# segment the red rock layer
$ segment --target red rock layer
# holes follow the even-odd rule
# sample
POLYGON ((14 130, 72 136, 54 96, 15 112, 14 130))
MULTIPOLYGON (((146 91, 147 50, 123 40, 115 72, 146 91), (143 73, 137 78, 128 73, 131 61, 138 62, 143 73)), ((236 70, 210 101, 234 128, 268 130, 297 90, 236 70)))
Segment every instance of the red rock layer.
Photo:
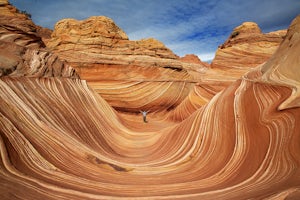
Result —
POLYGON ((199 79, 200 75, 207 70, 207 66, 200 61, 196 63, 188 61, 183 62, 170 50, 162 43, 154 39, 146 39, 138 41, 130 41, 125 33, 110 19, 101 15, 100 17, 94 17, 81 21, 70 19, 66 19, 57 23, 53 32, 51 40, 47 42, 47 47, 55 52, 61 59, 65 60, 76 69, 82 79, 87 80, 90 86, 94 89, 107 101, 115 108, 121 111, 126 111, 139 112, 139 110, 151 109, 153 111, 160 111, 167 108, 171 109, 175 107, 186 97, 193 86, 199 79), (155 88, 162 88, 160 93, 155 92, 155 88), (173 95, 169 94, 181 94, 181 96, 173 95), (136 91, 136 93, 132 95, 132 91, 136 91))
POLYGON ((221 68, 227 70, 234 68, 243 70, 245 67, 247 70, 254 67, 267 61, 276 50, 286 34, 286 30, 282 30, 280 31, 263 34, 257 24, 252 22, 246 22, 241 25, 235 28, 227 40, 219 47, 213 60, 211 65, 215 68, 221 68))
MULTIPOLYGON (((77 80, 52 78, 48 79, 8 78, 1 78, 0 86, 1 94, 1 165, 0 183, 5 199, 37 199, 41 198, 52 199, 117 199, 117 197, 159 199, 224 199, 261 198, 283 193, 288 197, 287 191, 296 191, 299 186, 299 154, 300 112, 298 108, 277 112, 278 105, 292 93, 288 88, 244 80, 238 81, 223 92, 212 99, 208 104, 181 123, 172 126, 168 121, 160 121, 165 127, 161 126, 159 132, 153 127, 145 131, 147 125, 135 122, 135 131, 122 124, 123 119, 114 112, 107 103, 89 89, 85 83, 77 80)), ((149 124, 154 123, 149 117, 149 124)))
POLYGON ((181 121, 185 119, 191 115, 191 114, 199 109, 210 101, 216 94, 220 92, 225 88, 229 86, 232 82, 230 81, 203 81, 198 83, 193 87, 193 88, 187 97, 173 110, 166 115, 168 115, 168 119, 174 121, 181 121))
POLYGON ((59 60, 58 57, 42 48, 45 46, 41 38, 37 32, 37 28, 29 18, 25 15, 20 13, 16 8, 12 6, 6 1, 2 0, 0 3, 0 44, 0 76, 4 76, 8 75, 13 76, 47 77, 56 76, 79 78, 75 71, 65 63, 59 60))
POLYGON ((52 30, 50 30, 50 29, 39 26, 35 26, 37 27, 36 29, 37 33, 44 43, 47 43, 51 38, 52 30))
POLYGON ((185 55, 186 56, 180 58, 181 61, 191 63, 200 64, 205 66, 209 68, 210 66, 210 64, 205 62, 202 62, 199 57, 193 54, 189 54, 185 55))

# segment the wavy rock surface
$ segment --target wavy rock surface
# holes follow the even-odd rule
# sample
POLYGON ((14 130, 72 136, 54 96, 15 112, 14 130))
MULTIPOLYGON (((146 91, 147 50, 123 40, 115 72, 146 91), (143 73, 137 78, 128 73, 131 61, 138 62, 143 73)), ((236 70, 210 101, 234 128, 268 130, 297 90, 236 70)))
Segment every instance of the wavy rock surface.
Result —
POLYGON ((300 107, 300 65, 299 67, 300 59, 300 52, 299 54, 300 46, 300 19, 299 17, 294 20, 289 28, 288 34, 286 35, 287 39, 283 41, 280 47, 276 52, 266 64, 262 66, 263 79, 274 84, 285 85, 293 89, 293 94, 284 102, 283 102, 279 108, 282 109, 296 107, 300 107))
MULTIPOLYGON (((219 84, 209 85, 213 79, 207 78, 207 85, 196 84, 187 99, 178 101, 179 106, 161 116, 150 114, 147 123, 142 123, 141 116, 118 113, 94 90, 87 85, 86 81, 70 76, 63 77, 59 74, 40 73, 39 76, 18 76, 27 65, 21 63, 17 71, 0 77, 0 198, 6 200, 22 199, 26 200, 39 199, 155 199, 234 199, 300 199, 300 107, 294 104, 293 108, 286 107, 279 112, 278 107, 295 94, 291 88, 298 85, 297 66, 300 64, 295 52, 299 52, 299 16, 291 25, 288 36, 277 52, 278 57, 271 59, 262 67, 258 67, 233 83, 228 82, 228 87, 220 93, 219 84), (287 58, 291 59, 286 66, 287 58)), ((164 87, 158 86, 150 89, 162 95, 164 87)), ((128 82, 114 87, 125 87, 130 98, 130 88, 128 82)), ((46 56, 40 56, 41 63, 46 62, 46 56)), ((172 90, 166 94, 176 96, 172 90)), ((41 50, 30 51, 25 47, 27 53, 41 50)), ((166 80, 159 83, 168 84, 166 80)), ((2 58, 8 57, 1 53, 2 58)), ((27 54, 32 57, 37 54, 27 54)), ((49 65, 44 65, 47 70, 49 65)))
POLYGON ((154 126, 145 131, 144 125, 135 122, 135 129, 124 126, 123 119, 114 112, 107 103, 94 93, 82 81, 51 79, 1 78, 1 159, 1 188, 5 190, 6 199, 22 198, 27 199, 45 198, 50 199, 116 199, 120 197, 136 198, 175 199, 242 199, 266 197, 289 190, 298 191, 299 183, 299 146, 300 128, 298 122, 300 118, 299 109, 295 109, 279 112, 276 109, 280 102, 290 95, 290 90, 283 87, 257 83, 246 80, 239 81, 217 96, 208 104, 180 124, 172 125, 167 121, 161 121, 159 131, 154 126), (35 91, 45 91, 39 94, 35 91))
POLYGON ((9 4, 7 0, 0 0, 0 22, 1 26, 0 27, 1 41, 16 43, 17 45, 30 47, 31 48, 36 48, 43 47, 44 43, 40 40, 40 38, 36 32, 36 27, 32 21, 25 15, 21 13, 16 8, 9 4))
POLYGON ((226 70, 232 69, 232 68, 244 70, 249 70, 249 68, 252 68, 267 61, 276 50, 286 34, 286 30, 282 30, 265 34, 262 33, 259 27, 256 23, 252 22, 246 22, 241 25, 235 28, 227 40, 219 47, 213 60, 211 64, 213 68, 220 68, 226 70))
POLYGON ((142 109, 150 109, 153 111, 160 111, 166 108, 170 109, 177 106, 187 95, 196 82, 200 80, 200 76, 207 70, 208 65, 201 62, 197 62, 188 60, 183 61, 170 50, 162 43, 154 39, 146 39, 138 41, 133 41, 129 40, 126 34, 110 19, 101 15, 100 17, 92 17, 82 21, 78 21, 73 19, 66 19, 57 23, 53 32, 52 37, 47 43, 47 47, 57 54, 62 59, 67 61, 79 74, 81 78, 87 80, 90 86, 94 89, 115 108, 121 111, 127 111, 138 112, 142 109), (161 92, 157 93, 155 88, 161 88, 161 92), (135 96, 131 96, 134 89, 136 92, 135 96), (181 94, 179 97, 174 94, 181 94))
POLYGON ((66 63, 59 60, 58 57, 42 48, 45 46, 37 31, 37 26, 25 15, 20 13, 16 8, 12 6, 5 0, 0 0, 0 12, 1 10, 0 19, 0 76, 4 76, 8 75, 13 76, 45 77, 50 77, 57 76, 78 78, 78 76, 73 68, 69 67, 66 63))

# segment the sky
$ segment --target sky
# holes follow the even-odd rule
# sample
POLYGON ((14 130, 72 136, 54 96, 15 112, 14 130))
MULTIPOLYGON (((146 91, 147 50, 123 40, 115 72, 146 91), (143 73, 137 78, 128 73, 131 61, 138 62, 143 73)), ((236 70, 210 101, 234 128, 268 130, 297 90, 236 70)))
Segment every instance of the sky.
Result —
POLYGON ((137 40, 145 38, 155 38, 162 42, 177 55, 182 56, 186 54, 195 54, 203 61, 210 62, 213 58, 217 49, 229 36, 234 28, 246 21, 256 22, 264 33, 282 29, 287 29, 291 22, 300 12, 300 0, 8 0, 20 10, 25 10, 32 15, 32 20, 38 25, 49 28, 53 30, 56 22, 65 18, 73 18, 78 20, 82 20, 94 16, 106 16, 112 19, 128 36, 130 40, 137 40))

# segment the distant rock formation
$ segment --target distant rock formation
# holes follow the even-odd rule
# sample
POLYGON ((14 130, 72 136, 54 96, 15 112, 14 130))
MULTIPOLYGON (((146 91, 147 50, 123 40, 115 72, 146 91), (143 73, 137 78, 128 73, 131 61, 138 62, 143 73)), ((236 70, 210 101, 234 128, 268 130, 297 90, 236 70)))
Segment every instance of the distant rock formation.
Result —
POLYGON ((286 34, 286 30, 282 30, 265 34, 261 32, 260 28, 256 23, 252 22, 246 22, 241 25, 235 28, 229 37, 224 44, 220 45, 213 60, 211 64, 212 68, 236 69, 245 68, 251 68, 255 67, 260 64, 264 63, 276 50, 286 34))
POLYGON ((199 57, 193 54, 188 54, 180 58, 181 61, 191 63, 200 64, 205 66, 209 68, 210 66, 210 64, 205 62, 202 62, 199 57))
POLYGON ((80 21, 73 19, 65 19, 58 21, 52 34, 52 39, 48 42, 47 46, 53 50, 62 53, 67 50, 71 50, 76 53, 76 51, 85 51, 87 54, 90 53, 104 54, 108 56, 119 55, 143 55, 166 58, 176 58, 177 56, 170 51, 164 44, 154 39, 146 39, 139 41, 132 41, 128 40, 128 37, 125 32, 118 27, 110 18, 103 16, 94 16, 82 21, 80 21))
MULTIPOLYGON (((51 38, 47 43, 47 47, 57 54, 63 59, 69 62, 72 66, 76 68, 82 77, 88 79, 86 80, 93 79, 90 75, 90 71, 97 68, 101 70, 101 67, 109 66, 154 67, 172 69, 177 71, 186 70, 200 71, 205 70, 206 66, 201 62, 194 62, 190 63, 182 62, 177 55, 176 55, 161 42, 153 38, 138 40, 140 41, 133 41, 129 40, 125 32, 120 29, 111 19, 103 16, 99 16, 97 17, 91 17, 85 20, 80 21, 73 19, 65 19, 57 22, 51 38)), ((126 80, 130 79, 127 72, 126 80)), ((152 75, 148 75, 148 80, 152 75)), ((136 73, 133 77, 137 78, 136 73)), ((128 72, 132 72, 131 68, 128 72)), ((157 79, 157 75, 156 73, 155 79, 157 79)), ((110 76, 109 79, 114 78, 110 76)))

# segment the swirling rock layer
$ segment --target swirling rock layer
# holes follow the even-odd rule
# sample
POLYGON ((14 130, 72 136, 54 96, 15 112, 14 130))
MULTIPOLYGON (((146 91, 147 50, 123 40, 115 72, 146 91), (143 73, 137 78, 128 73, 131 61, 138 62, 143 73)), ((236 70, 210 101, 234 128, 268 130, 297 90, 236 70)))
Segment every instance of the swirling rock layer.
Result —
POLYGON ((212 67, 216 68, 220 68, 225 70, 229 70, 233 68, 242 70, 244 69, 249 70, 249 68, 252 68, 267 61, 276 50, 286 34, 286 30, 282 30, 263 34, 257 24, 252 22, 246 22, 241 25, 235 28, 227 40, 218 49, 216 53, 215 57, 212 62, 212 67))
POLYGON ((88 88, 84 82, 78 80, 50 78, 46 79, 20 78, 8 78, 1 78, 0 86, 1 94, 1 179, 0 183, 6 199, 42 199, 111 199, 119 197, 137 198, 176 199, 233 199, 266 197, 299 187, 299 162, 300 112, 298 108, 278 112, 277 108, 281 102, 291 94, 288 88, 253 82, 248 80, 240 80, 215 97, 206 105, 182 122, 175 124, 167 120, 158 120, 149 116, 149 126, 133 118, 129 119, 116 114, 107 103, 88 88), (126 126, 129 120, 134 124, 126 126))
POLYGON ((38 28, 26 15, 21 13, 14 7, 9 4, 6 0, 2 0, 0 3, 0 12, 1 10, 0 19, 0 77, 8 75, 13 76, 47 77, 57 76, 78 78, 79 77, 73 68, 69 67, 66 63, 59 60, 58 57, 49 52, 44 49, 45 45, 38 33, 38 28))
MULTIPOLYGON (((297 74, 299 43, 299 17, 294 20, 282 45, 270 60, 264 65, 253 70, 237 80, 228 78, 217 83, 218 78, 225 77, 212 70, 202 71, 207 77, 197 75, 191 68, 156 68, 127 65, 126 74, 118 74, 121 66, 109 66, 117 69, 113 71, 114 80, 100 80, 91 81, 92 87, 74 73, 72 68, 60 61, 58 57, 39 47, 31 48, 23 42, 29 39, 22 35, 19 42, 3 41, 13 44, 9 54, 0 50, 1 61, 9 67, 16 66, 11 72, 3 73, 0 78, 0 198, 6 200, 25 199, 79 199, 223 199, 300 199, 300 110, 297 99, 299 80, 297 74), (163 111, 159 113, 152 112, 147 117, 148 123, 143 122, 140 115, 134 114, 135 110, 144 106, 144 102, 163 111), (117 111, 110 105, 124 107, 121 101, 132 102, 128 106, 130 114, 117 111), (286 100, 293 97, 292 105, 279 108, 286 100), (157 71, 156 75, 142 74, 145 69, 157 71), (108 103, 99 93, 111 99, 108 103), (129 77, 127 81, 123 79, 125 75, 129 77), (201 81, 194 82, 197 76, 201 81)), ((105 65, 98 69, 105 78, 109 78, 109 67, 105 65)), ((11 35, 2 34, 0 38, 4 39, 11 35)))
POLYGON ((139 112, 139 110, 151 109, 153 111, 159 111, 176 107, 188 94, 193 85, 199 80, 201 75, 208 69, 208 64, 204 64, 198 59, 192 56, 181 59, 170 50, 163 43, 151 38, 138 41, 130 41, 127 36, 112 20, 103 16, 98 17, 92 17, 85 20, 79 21, 72 19, 66 19, 57 23, 53 32, 52 37, 47 43, 47 47, 57 54, 59 58, 67 61, 79 74, 81 78, 87 80, 92 88, 96 90, 99 94, 115 108, 120 111, 124 111, 139 112), (135 97, 131 96, 133 90, 136 91, 135 97), (155 88, 160 88, 161 92, 157 93, 155 88), (174 93, 173 97, 168 94, 174 93), (174 94, 180 94, 179 97, 174 94))

